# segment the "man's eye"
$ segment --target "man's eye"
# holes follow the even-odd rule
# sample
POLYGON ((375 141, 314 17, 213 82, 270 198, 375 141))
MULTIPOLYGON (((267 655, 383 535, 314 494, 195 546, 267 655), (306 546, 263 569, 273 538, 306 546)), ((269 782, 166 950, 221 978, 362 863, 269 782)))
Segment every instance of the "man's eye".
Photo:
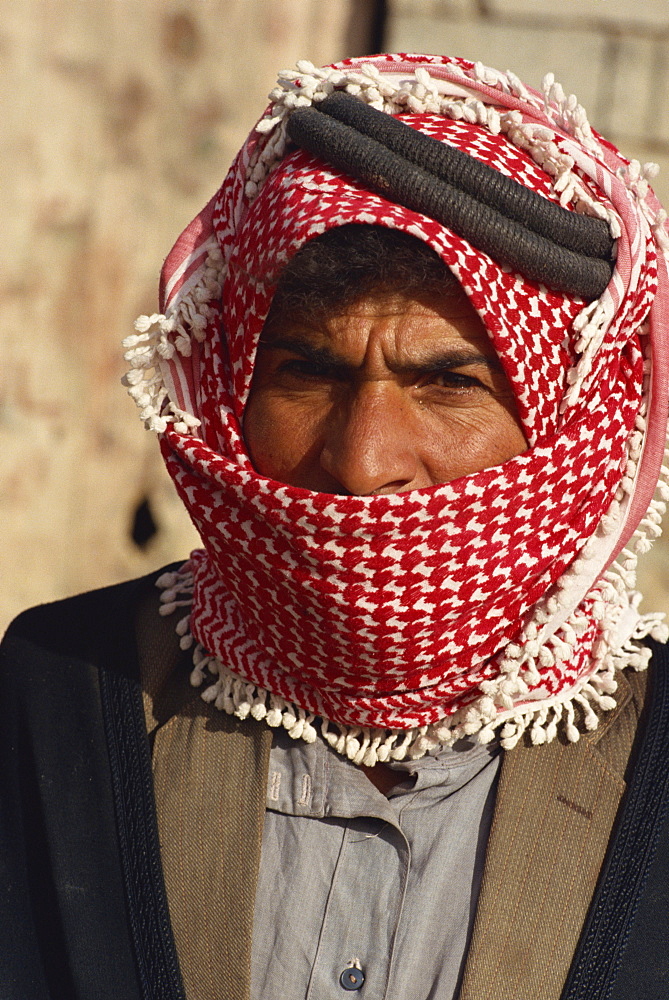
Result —
POLYGON ((452 389, 476 387, 481 385, 480 381, 476 378, 454 370, 443 370, 423 377, 417 384, 418 388, 427 388, 433 386, 452 389))

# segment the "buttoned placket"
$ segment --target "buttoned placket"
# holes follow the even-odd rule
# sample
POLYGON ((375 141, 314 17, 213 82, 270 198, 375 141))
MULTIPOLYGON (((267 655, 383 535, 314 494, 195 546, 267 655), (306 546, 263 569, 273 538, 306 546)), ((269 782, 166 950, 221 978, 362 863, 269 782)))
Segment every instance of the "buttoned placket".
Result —
POLYGON ((386 995, 394 941, 401 916, 411 858, 409 845, 400 829, 390 819, 370 818, 349 819, 345 826, 307 995, 307 1000, 320 1000, 338 995, 334 986, 341 986, 342 973, 353 966, 359 968, 364 978, 364 1000, 382 1000, 386 995))
MULTIPOLYGON (((433 761, 417 762, 420 769, 386 799, 371 783, 363 772, 335 755, 324 745, 297 745, 280 733, 272 751, 268 784, 267 812, 256 911, 252 989, 252 998, 304 998, 308 1000, 342 1000, 351 992, 367 1000, 407 1000, 407 985, 412 998, 420 995, 422 976, 412 976, 405 963, 416 951, 407 945, 415 929, 402 920, 412 863, 411 844, 401 826, 407 816, 414 837, 420 834, 423 807, 434 807, 440 816, 441 803, 448 797, 449 776, 467 771, 455 757, 451 769, 433 761), (402 946, 398 957, 396 945, 399 928, 402 946)), ((434 996, 449 996, 448 987, 434 996)), ((497 767, 492 760, 491 783, 497 767)))

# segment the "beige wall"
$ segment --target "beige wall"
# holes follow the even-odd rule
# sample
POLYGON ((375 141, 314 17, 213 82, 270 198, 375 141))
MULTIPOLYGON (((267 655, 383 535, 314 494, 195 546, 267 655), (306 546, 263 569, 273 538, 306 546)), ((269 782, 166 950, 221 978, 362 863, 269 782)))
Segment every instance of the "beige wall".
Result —
POLYGON ((140 574, 187 553, 198 541, 162 469, 155 439, 141 428, 136 409, 118 383, 124 368, 119 345, 139 313, 155 311, 158 270, 175 237, 217 189, 234 153, 263 107, 278 70, 305 56, 324 63, 366 49, 370 4, 357 0, 9 0, 2 0, 0 27, 0 73, 3 115, 0 155, 0 330, 0 516, 3 528, 1 565, 0 630, 21 607, 140 574), (159 530, 143 550, 129 536, 136 508, 147 497, 159 530))
MULTIPOLYGON (((162 470, 155 440, 141 429, 134 406, 117 383, 124 368, 119 345, 137 314, 155 309, 157 271, 175 236, 213 193, 273 83, 275 71, 303 56, 320 63, 365 50, 373 0, 3 0, 0 24, 0 72, 3 118, 0 154, 0 344, 0 515, 3 527, 0 605, 0 630, 21 607, 142 573, 185 554, 197 540, 162 470), (137 505, 147 498, 159 530, 143 549, 129 537, 137 505)), ((657 188, 669 203, 669 101, 667 97, 669 3, 662 0, 474 0, 388 0, 386 47, 453 52, 514 69, 535 85, 549 68, 591 109, 593 120, 633 157, 658 160, 664 168, 657 188)), ((668 550, 657 547, 646 582, 650 594, 669 608, 668 550)))

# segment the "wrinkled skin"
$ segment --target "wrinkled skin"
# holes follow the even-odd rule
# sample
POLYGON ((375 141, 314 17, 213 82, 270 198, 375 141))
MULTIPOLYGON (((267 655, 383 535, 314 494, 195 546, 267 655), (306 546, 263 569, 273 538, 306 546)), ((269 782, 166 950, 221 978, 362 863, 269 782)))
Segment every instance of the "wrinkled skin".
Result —
POLYGON ((528 447, 516 414, 512 391, 483 325, 463 292, 422 301, 389 296, 363 298, 343 314, 315 320, 296 315, 275 317, 262 334, 243 429, 250 455, 257 471, 282 483, 331 494, 376 495, 394 493, 440 484, 503 462, 528 447))

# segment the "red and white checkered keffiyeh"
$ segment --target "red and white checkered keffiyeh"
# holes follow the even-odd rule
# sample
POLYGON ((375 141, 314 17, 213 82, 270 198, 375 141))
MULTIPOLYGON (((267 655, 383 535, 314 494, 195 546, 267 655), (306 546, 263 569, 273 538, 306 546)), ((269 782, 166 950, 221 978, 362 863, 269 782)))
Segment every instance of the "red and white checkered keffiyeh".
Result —
POLYGON ((167 467, 204 543, 179 573, 162 580, 165 611, 190 606, 179 627, 185 644, 195 641, 193 683, 208 681, 203 696, 227 712, 284 725, 294 736, 314 740, 317 717, 330 744, 359 763, 419 755, 471 732, 487 741, 500 726, 503 746, 512 747, 526 730, 536 744, 553 738, 561 719, 570 740, 597 725, 597 710, 611 708, 617 668, 646 666, 649 651, 634 640, 664 633, 657 616, 639 616, 634 588, 636 557, 656 534, 667 493, 655 499, 666 440, 669 389, 667 242, 663 213, 648 186, 647 174, 591 131, 582 108, 549 78, 541 95, 514 78, 463 59, 395 54, 282 73, 268 110, 247 139, 217 195, 182 235, 163 266, 162 314, 141 318, 126 344, 132 368, 126 380, 148 426, 158 431, 167 467), (529 449, 505 463, 442 485, 388 496, 334 496, 274 483, 253 470, 240 431, 257 345, 282 265, 306 240, 350 221, 403 229, 429 244, 456 275, 487 328, 513 388, 529 449), (286 150, 285 121, 292 108, 318 101, 338 87, 436 137, 455 145, 555 202, 607 220, 618 243, 614 277, 600 299, 590 305, 514 274, 430 218, 389 202, 302 151, 286 150))

